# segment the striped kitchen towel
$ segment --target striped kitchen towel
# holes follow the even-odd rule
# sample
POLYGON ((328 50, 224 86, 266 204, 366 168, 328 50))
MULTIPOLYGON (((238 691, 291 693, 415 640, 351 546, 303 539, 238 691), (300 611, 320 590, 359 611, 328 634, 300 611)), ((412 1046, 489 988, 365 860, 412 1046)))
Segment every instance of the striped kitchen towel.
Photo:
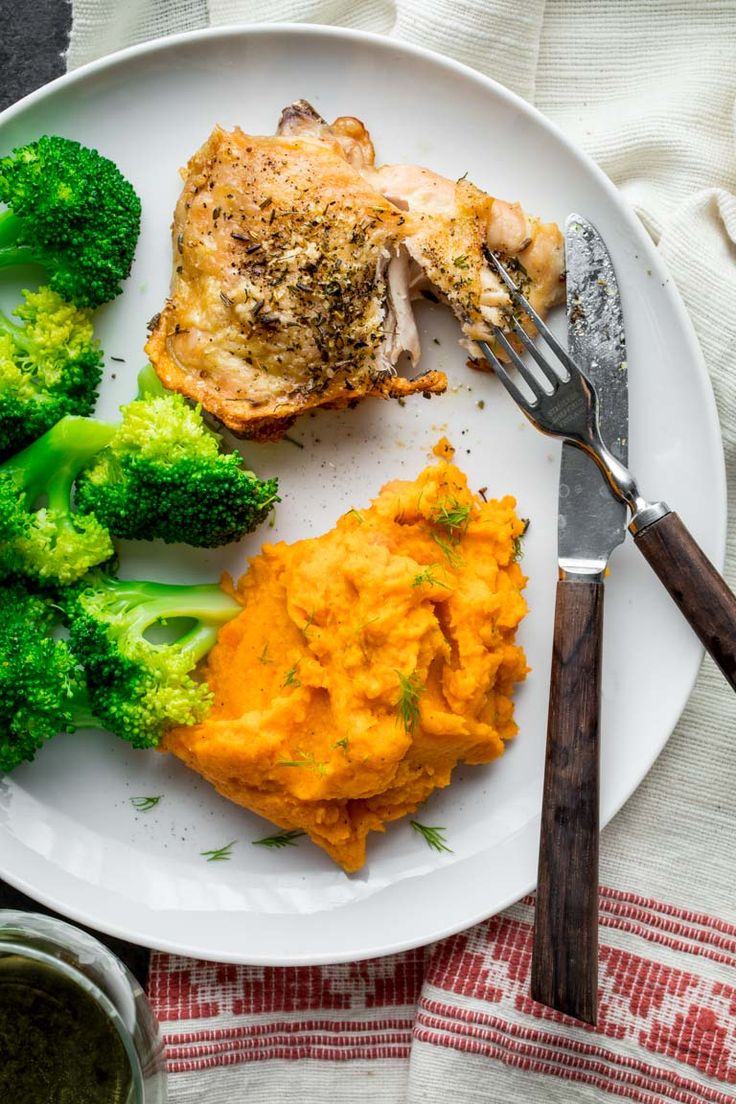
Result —
POLYGON ((241 1101, 271 1102, 374 1101, 384 1104, 437 1104, 458 1101, 596 1101, 605 1093, 645 1104, 730 1104, 736 1097, 736 924, 604 886, 600 894, 600 1003, 598 1028, 587 1027, 532 1001, 529 995, 533 898, 526 899, 500 916, 432 947, 366 962, 332 966, 288 968, 230 966, 157 954, 151 967, 150 996, 164 1027, 173 1101, 231 1104, 241 1101))

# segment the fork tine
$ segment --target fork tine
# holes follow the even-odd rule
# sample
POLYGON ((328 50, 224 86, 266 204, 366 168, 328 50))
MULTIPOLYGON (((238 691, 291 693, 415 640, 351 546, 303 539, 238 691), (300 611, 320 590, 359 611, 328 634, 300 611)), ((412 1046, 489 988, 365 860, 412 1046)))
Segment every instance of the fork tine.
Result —
POLYGON ((529 401, 522 393, 513 381, 504 366, 492 351, 486 342, 480 340, 478 344, 485 357, 494 370, 497 377, 514 400, 524 412, 530 414, 536 404, 529 401))
POLYGON ((534 359, 544 375, 545 379, 549 382, 552 387, 556 389, 562 381, 560 377, 554 370, 554 366, 547 361, 517 319, 512 317, 511 322, 517 335, 524 345, 526 349, 534 359))
MULTIPOLYGON (((539 400, 543 396, 544 391, 538 379, 535 375, 525 363, 498 326, 493 326, 494 332, 497 339, 524 380, 533 392, 535 399, 539 400)), ((559 379, 555 379, 555 385, 559 384, 559 379)))
POLYGON ((499 275, 510 291, 513 299, 517 302, 534 323, 540 336, 552 350, 571 375, 579 375, 579 369, 568 353, 560 344, 541 318, 521 292, 495 254, 489 251, 486 255, 491 261, 499 275))

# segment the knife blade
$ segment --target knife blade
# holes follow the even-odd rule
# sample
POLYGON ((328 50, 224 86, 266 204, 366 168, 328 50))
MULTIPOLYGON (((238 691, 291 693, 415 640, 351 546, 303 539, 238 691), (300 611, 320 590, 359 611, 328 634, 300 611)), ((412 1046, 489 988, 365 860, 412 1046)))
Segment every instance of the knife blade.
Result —
MULTIPOLYGON (((606 482, 594 461, 570 444, 563 444, 558 494, 558 582, 557 586, 532 966, 532 998, 593 1025, 597 1020, 597 945, 600 685, 604 581, 609 556, 626 535, 626 506, 612 498, 606 482)), ((565 222, 568 351, 598 389, 601 432, 618 459, 628 463, 628 377, 624 323, 619 290, 610 255, 597 230, 581 215, 571 214, 565 222)))
MULTIPOLYGON (((583 217, 572 213, 566 221, 565 248, 567 292, 567 329, 568 347, 573 359, 584 369, 599 393, 599 421, 602 436, 618 459, 628 465, 628 371, 624 325, 619 289, 610 255, 597 230, 583 217)), ((590 458, 570 444, 563 444, 558 496, 558 561, 560 570, 572 573, 596 573, 604 570, 612 550, 624 540, 627 518, 626 506, 612 497, 605 478, 590 458)))

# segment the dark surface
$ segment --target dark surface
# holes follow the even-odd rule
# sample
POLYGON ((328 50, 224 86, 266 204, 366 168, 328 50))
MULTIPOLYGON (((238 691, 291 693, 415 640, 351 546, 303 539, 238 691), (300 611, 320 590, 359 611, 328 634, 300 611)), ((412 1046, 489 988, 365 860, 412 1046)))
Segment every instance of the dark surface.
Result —
POLYGON ((0 42, 0 110, 66 71, 62 54, 66 49, 71 18, 71 5, 65 0, 0 0, 3 32, 0 42))
POLYGON ((670 512, 635 535, 635 542, 676 603, 710 655, 718 665, 732 688, 736 690, 736 597, 702 551, 676 513, 670 512))
MULTIPOLYGON (((0 11, 2 15, 3 33, 0 43, 0 108, 4 108, 66 71, 62 52, 66 49, 71 18, 71 5, 64 0, 19 0, 15 4, 9 0, 0 0, 0 11)), ((86 928, 91 933, 112 949, 144 986, 147 982, 149 955, 148 949, 135 946, 86 928)), ((10 908, 59 915, 40 905, 0 880, 0 908, 10 908)))
POLYGON ((602 582, 559 580, 557 588, 551 677, 532 964, 531 994, 535 1000, 590 1024, 597 1023, 600 674, 604 588, 602 582))

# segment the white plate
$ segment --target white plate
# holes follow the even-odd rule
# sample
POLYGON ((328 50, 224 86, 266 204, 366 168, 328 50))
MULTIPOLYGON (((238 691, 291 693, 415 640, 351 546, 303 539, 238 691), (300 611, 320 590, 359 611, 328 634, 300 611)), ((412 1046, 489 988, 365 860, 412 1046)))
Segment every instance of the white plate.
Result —
MULTIPOLYGON (((491 915, 529 890, 535 879, 555 579, 558 447, 527 425, 491 376, 470 372, 456 343, 457 327, 446 312, 428 305, 422 312, 424 366, 446 369, 452 385, 445 397, 395 404, 369 400, 354 411, 302 419, 292 432, 305 449, 285 443, 243 449, 261 473, 279 473, 283 497, 274 531, 262 530, 239 547, 211 553, 171 546, 129 545, 124 549, 123 574, 183 581, 214 579, 224 566, 237 572, 265 538, 292 539, 324 531, 350 505, 363 506, 389 477, 415 477, 441 433, 447 431, 473 486, 516 495, 522 515, 532 518, 524 555, 530 612, 520 632, 533 672, 516 697, 520 736, 498 762, 460 771, 450 788, 434 796, 421 815, 426 823, 444 825, 453 854, 436 854, 402 821, 371 840, 366 869, 348 878, 309 843, 278 852, 251 846, 270 826, 227 802, 172 757, 133 751, 105 734, 58 737, 30 764, 0 782, 0 868, 5 879, 68 916, 133 941, 211 959, 273 964, 312 963, 357 959, 426 943, 491 915), (208 864, 199 853, 237 839, 230 862, 208 864), (162 793, 163 799, 151 813, 135 813, 130 797, 162 793)), ((491 193, 522 202, 529 211, 560 222, 571 209, 588 215, 607 240, 617 269, 626 316, 631 383, 631 462, 645 492, 674 503, 713 561, 722 563, 726 514, 723 457, 712 391, 685 311, 645 234, 601 172, 534 110, 492 81, 435 55, 373 36, 319 27, 281 25, 197 33, 138 47, 60 79, 7 111, 0 121, 2 151, 46 133, 59 133, 97 147, 120 165, 142 196, 144 219, 134 270, 122 297, 99 313, 99 330, 109 362, 100 411, 106 417, 133 392, 148 320, 160 307, 169 287, 169 223, 180 184, 177 170, 217 123, 270 133, 283 106, 299 96, 309 99, 326 117, 353 113, 368 123, 381 160, 424 163, 456 179, 464 174, 491 193)), ((685 703, 702 651, 630 541, 614 557, 607 587, 603 690, 602 819, 606 823, 632 793, 662 749, 685 703)))

